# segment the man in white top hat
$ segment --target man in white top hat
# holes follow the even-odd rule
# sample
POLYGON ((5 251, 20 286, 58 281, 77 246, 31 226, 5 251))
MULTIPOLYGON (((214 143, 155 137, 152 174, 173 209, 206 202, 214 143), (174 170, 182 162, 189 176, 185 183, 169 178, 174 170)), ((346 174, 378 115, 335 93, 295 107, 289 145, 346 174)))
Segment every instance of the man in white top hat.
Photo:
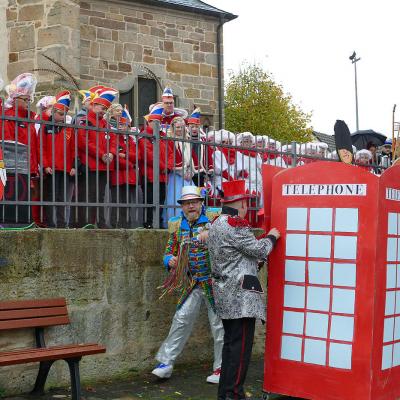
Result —
POLYGON ((169 238, 164 255, 164 265, 169 272, 169 276, 162 286, 164 294, 179 290, 179 298, 177 307, 168 336, 162 344, 156 356, 158 364, 152 373, 161 378, 170 378, 175 361, 182 351, 192 331, 194 323, 198 317, 202 302, 207 307, 210 326, 214 341, 214 358, 213 373, 205 379, 210 383, 219 383, 224 331, 221 320, 216 313, 212 287, 211 270, 207 245, 205 244, 207 233, 206 233, 211 221, 218 216, 217 210, 205 212, 203 203, 204 199, 199 188, 195 186, 184 186, 178 203, 182 206, 181 216, 171 218, 168 224, 169 238))

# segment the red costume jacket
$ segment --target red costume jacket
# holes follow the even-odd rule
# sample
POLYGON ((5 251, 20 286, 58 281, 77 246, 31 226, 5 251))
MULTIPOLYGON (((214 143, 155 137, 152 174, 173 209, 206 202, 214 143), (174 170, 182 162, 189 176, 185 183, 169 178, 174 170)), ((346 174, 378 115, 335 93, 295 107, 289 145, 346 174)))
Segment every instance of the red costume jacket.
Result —
POLYGON ((125 135, 118 135, 117 157, 115 163, 115 169, 111 173, 111 184, 114 186, 119 185, 123 185, 127 183, 130 185, 136 185, 136 144, 134 140, 131 136, 125 135), (125 153, 125 158, 119 156, 119 153, 125 153))
MULTIPOLYGON (((138 143, 139 153, 139 170, 141 178, 147 177, 147 182, 153 182, 153 139, 154 141, 152 128, 149 125, 146 129, 147 135, 140 138, 138 143)), ((167 180, 168 169, 172 168, 172 155, 168 150, 168 159, 165 158, 167 157, 166 148, 167 146, 166 141, 161 139, 160 141, 159 156, 159 181, 165 183, 167 180)), ((161 131, 160 135, 164 135, 161 131)))
MULTIPOLYGON (((38 166, 38 145, 34 122, 30 123, 24 121, 4 120, 4 140, 16 141, 23 144, 30 146, 30 170, 31 174, 38 174, 39 169, 38 166)), ((22 118, 30 118, 33 122, 35 114, 31 112, 28 116, 28 111, 19 109, 18 112, 14 106, 11 108, 6 110, 4 114, 5 116, 22 118)))
POLYGON ((116 145, 116 135, 108 131, 101 131, 91 130, 90 127, 96 127, 96 123, 98 128, 107 128, 108 125, 105 119, 96 120, 96 113, 89 111, 86 123, 86 117, 79 120, 78 124, 82 126, 87 126, 88 128, 78 130, 78 155, 82 164, 87 165, 90 171, 96 171, 97 165, 97 159, 98 161, 98 171, 107 171, 107 164, 102 161, 102 157, 104 154, 111 153, 114 155, 114 160, 109 165, 109 170, 112 171, 115 167, 116 145), (86 151, 88 151, 88 157, 86 157, 86 151))
POLYGON ((42 130, 38 131, 42 138, 41 142, 43 149, 43 168, 49 167, 56 171, 66 171, 67 175, 75 166, 74 161, 76 156, 75 151, 75 137, 74 130, 71 128, 62 127, 54 125, 44 125, 42 130), (53 158, 53 145, 54 147, 54 161, 53 158), (65 154, 65 160, 63 159, 65 154))

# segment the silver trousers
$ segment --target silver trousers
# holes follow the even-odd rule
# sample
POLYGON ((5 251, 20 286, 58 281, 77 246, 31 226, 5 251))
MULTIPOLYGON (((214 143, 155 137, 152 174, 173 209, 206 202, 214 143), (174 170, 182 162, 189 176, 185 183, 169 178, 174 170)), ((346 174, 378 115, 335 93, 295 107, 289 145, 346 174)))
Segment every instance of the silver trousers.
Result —
POLYGON ((198 317, 202 302, 206 304, 208 312, 208 316, 214 343, 214 357, 213 370, 220 368, 222 361, 222 352, 224 337, 224 331, 222 321, 213 310, 201 287, 196 287, 191 293, 179 310, 177 310, 173 318, 171 327, 168 336, 162 344, 156 356, 157 361, 161 363, 173 365, 176 359, 182 351, 192 331, 194 323, 198 317))

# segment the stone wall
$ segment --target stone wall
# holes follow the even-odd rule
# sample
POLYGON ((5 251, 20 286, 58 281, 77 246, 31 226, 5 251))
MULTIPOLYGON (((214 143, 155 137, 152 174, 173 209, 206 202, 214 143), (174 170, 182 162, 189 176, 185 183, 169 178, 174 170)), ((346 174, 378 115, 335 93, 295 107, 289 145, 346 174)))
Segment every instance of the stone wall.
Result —
POLYGON ((79 43, 80 28, 79 21, 79 0, 9 0, 7 12, 8 46, 8 62, 7 73, 9 81, 20 73, 38 69, 43 69, 35 73, 39 76, 39 83, 38 90, 53 90, 65 84, 59 76, 45 71, 45 69, 58 69, 54 65, 48 62, 41 54, 46 54, 68 68, 72 75, 79 79, 80 58, 79 43))
POLYGON ((6 18, 8 45, 7 76, 3 76, 5 81, 11 80, 20 73, 36 69, 42 69, 36 73, 39 77, 38 93, 42 94, 65 88, 73 88, 59 76, 45 71, 45 69, 60 70, 40 55, 46 54, 65 66, 72 75, 80 81, 82 89, 97 84, 111 85, 123 91, 127 91, 133 87, 138 76, 143 76, 143 71, 138 64, 147 66, 161 81, 163 85, 170 84, 179 99, 179 106, 191 110, 194 104, 201 106, 203 114, 212 116, 215 124, 218 118, 217 39, 218 19, 197 13, 177 11, 162 7, 147 6, 141 2, 129 1, 81 0, 8 0, 8 6, 5 15, 5 6, 0 3, 0 22, 6 18))
POLYGON ((133 85, 135 76, 142 73, 137 66, 138 62, 148 67, 160 78, 164 85, 170 83, 175 93, 180 97, 179 106, 192 110, 193 104, 200 105, 204 114, 216 115, 218 95, 217 90, 217 62, 216 49, 218 20, 201 14, 176 11, 163 8, 146 6, 141 3, 84 0, 80 2, 81 33, 81 85, 88 87, 99 82, 108 83, 125 90, 133 85))
MULTIPOLYGON (((158 300, 160 292, 156 289, 167 275, 161 263, 167 232, 158 230, 51 230, 42 229, 19 232, 0 232, 0 300, 63 297, 67 299, 72 322, 70 326, 47 329, 47 345, 67 343, 99 342, 107 347, 107 354, 83 358, 81 365, 81 374, 83 381, 101 380, 120 376, 130 370, 149 371, 154 365, 154 355, 168 332, 175 307, 176 299, 169 297, 158 300)), ((199 322, 195 325, 194 332, 178 362, 183 363, 207 361, 211 370, 212 344, 204 306, 199 322)), ((31 391, 37 372, 38 364, 29 364, 20 366, 0 367, 0 392, 18 393, 31 391)), ((4 350, 33 345, 33 332, 23 331, 0 332, 0 349, 4 350)), ((68 385, 67 365, 60 360, 53 366, 48 384, 53 386, 68 385)), ((254 354, 263 355, 264 329, 259 323, 254 354)))

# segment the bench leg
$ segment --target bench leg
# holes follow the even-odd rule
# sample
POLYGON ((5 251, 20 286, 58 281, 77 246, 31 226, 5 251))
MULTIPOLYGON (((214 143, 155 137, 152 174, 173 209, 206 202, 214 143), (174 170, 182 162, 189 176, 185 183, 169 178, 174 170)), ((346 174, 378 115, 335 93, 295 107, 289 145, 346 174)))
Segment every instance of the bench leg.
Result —
POLYGON ((39 369, 34 388, 31 393, 32 394, 36 395, 40 395, 44 394, 44 389, 48 374, 51 367, 54 362, 55 361, 43 361, 45 362, 40 362, 40 364, 39 369))
POLYGON ((81 392, 80 377, 79 366, 80 358, 76 359, 67 359, 65 360, 68 364, 70 372, 71 380, 71 390, 72 400, 81 400, 81 392))

